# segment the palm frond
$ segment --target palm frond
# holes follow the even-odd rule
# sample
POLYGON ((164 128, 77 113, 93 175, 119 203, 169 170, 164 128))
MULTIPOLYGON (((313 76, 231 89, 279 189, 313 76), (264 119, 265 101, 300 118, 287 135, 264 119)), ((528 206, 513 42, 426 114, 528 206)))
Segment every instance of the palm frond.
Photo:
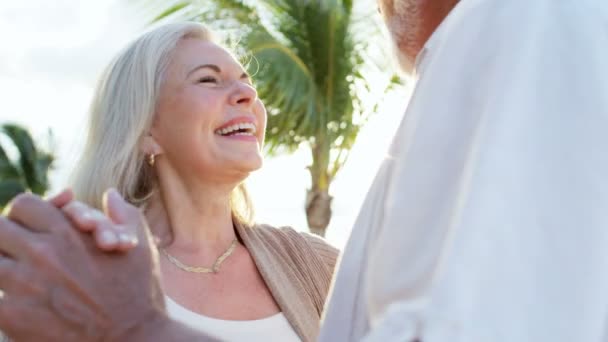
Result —
POLYGON ((54 157, 50 154, 37 149, 31 136, 27 130, 15 124, 3 124, 1 130, 13 143, 19 153, 19 158, 18 162, 20 174, 24 181, 27 188, 37 194, 44 194, 49 187, 49 185, 47 173, 52 164, 54 157))
POLYGON ((38 172, 36 162, 37 152, 33 140, 30 135, 25 129, 13 124, 6 124, 2 126, 2 132, 12 140, 19 153, 19 164, 24 176, 26 183, 31 186, 37 187, 38 183, 38 172))
POLYGON ((173 4, 154 17, 151 21, 151 23, 156 22, 181 13, 182 12, 191 5, 191 1, 178 1, 173 4))
POLYGON ((18 166, 13 164, 2 146, 0 146, 0 179, 21 179, 21 174, 18 166))
POLYGON ((0 180, 0 210, 6 206, 10 200, 11 200, 17 195, 26 191, 26 189, 22 183, 17 180, 13 179, 7 179, 3 180, 0 180))

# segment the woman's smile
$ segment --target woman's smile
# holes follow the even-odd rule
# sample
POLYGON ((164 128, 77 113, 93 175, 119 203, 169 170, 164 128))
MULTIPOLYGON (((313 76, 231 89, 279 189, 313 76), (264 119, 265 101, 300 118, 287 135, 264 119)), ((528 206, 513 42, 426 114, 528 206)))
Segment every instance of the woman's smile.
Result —
POLYGON ((215 134, 220 136, 226 138, 234 140, 258 142, 257 131, 257 124, 255 123, 255 119, 248 117, 238 117, 223 124, 215 130, 215 134))

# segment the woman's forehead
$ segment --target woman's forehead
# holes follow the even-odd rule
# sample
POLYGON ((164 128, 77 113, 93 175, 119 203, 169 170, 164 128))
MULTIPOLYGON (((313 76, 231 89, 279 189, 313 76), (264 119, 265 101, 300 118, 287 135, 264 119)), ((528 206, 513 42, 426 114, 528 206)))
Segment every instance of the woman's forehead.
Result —
POLYGON ((211 41, 190 38, 181 40, 175 48, 171 61, 173 67, 187 73, 198 66, 207 64, 216 65, 221 69, 234 69, 243 70, 242 66, 230 52, 221 46, 211 41))

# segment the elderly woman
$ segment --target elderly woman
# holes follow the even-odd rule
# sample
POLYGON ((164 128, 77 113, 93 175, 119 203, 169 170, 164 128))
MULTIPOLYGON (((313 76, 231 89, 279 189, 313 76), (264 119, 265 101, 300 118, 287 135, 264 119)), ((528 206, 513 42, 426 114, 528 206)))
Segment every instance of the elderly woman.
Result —
MULTIPOLYGON (((194 328, 203 330, 223 340, 252 340, 311 341, 317 338, 320 319, 337 256, 337 250, 315 236, 299 233, 290 228, 277 228, 253 223, 250 202, 243 184, 249 173, 260 168, 263 161, 261 151, 265 134, 266 112, 247 73, 231 53, 217 43, 205 27, 195 23, 178 23, 163 26, 146 33, 121 52, 101 77, 92 105, 88 140, 72 185, 78 201, 66 206, 64 210, 84 229, 89 224, 103 225, 103 218, 89 207, 101 208, 102 194, 114 186, 127 201, 141 208, 154 235, 158 237, 158 248, 161 253, 161 282, 170 316, 194 328)), ((98 246, 107 249, 127 247, 129 243, 110 230, 97 227, 101 233, 97 234, 98 246)))

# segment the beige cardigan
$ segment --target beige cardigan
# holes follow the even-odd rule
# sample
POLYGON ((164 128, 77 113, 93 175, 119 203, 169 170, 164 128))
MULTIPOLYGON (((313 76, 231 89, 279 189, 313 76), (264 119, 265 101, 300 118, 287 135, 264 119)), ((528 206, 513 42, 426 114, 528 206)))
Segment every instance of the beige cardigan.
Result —
POLYGON ((252 227, 247 227, 236 224, 237 232, 250 253, 260 273, 284 315, 300 338, 304 341, 316 341, 319 333, 321 315, 332 278, 333 272, 339 251, 318 237, 307 233, 300 233, 289 227, 277 228, 266 225, 256 225, 252 227))

